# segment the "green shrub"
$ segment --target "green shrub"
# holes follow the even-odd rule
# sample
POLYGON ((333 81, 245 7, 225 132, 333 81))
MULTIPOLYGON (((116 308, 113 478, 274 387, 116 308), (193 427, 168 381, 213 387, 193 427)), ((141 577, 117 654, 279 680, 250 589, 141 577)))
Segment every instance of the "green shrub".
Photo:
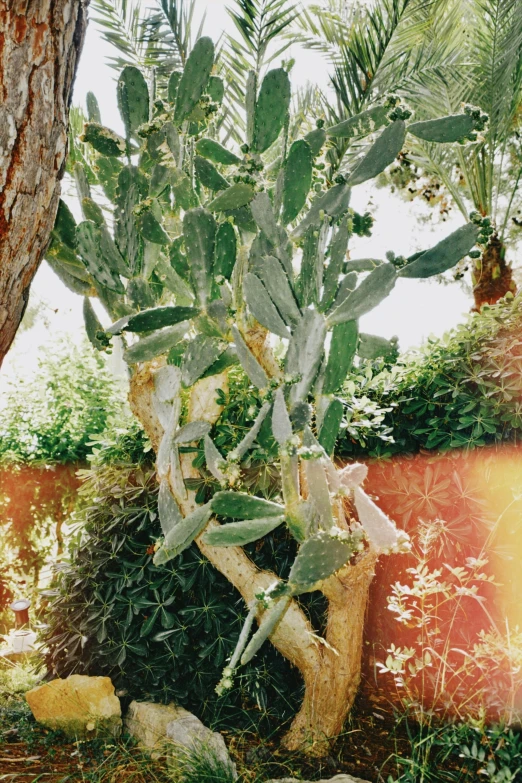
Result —
MULTIPOLYGON (((48 649, 46 662, 49 673, 63 677, 74 672, 110 675, 117 688, 126 691, 129 697, 182 704, 206 720, 225 725, 233 719, 234 725, 274 728, 293 715, 303 691, 298 674, 272 646, 265 646, 254 664, 249 665, 237 680, 237 686, 226 698, 218 699, 214 690, 227 657, 231 655, 246 612, 242 600, 230 583, 192 546, 174 561, 159 567, 152 563, 155 542, 162 534, 157 512, 157 487, 153 465, 153 454, 137 424, 132 423, 98 440, 91 469, 81 472, 85 480, 80 492, 87 505, 75 518, 81 525, 78 539, 72 548, 68 562, 60 564, 54 587, 44 593, 50 602, 42 638, 48 649)), ((294 542, 279 532, 247 550, 261 567, 277 566, 280 573, 287 574, 296 550, 294 542)), ((319 627, 323 603, 313 596, 307 603, 319 627)), ((231 424, 222 422, 222 438, 231 424)))
POLYGON ((385 458, 397 454, 413 453, 423 449, 447 450, 457 448, 472 448, 501 441, 517 442, 522 424, 522 341, 520 336, 522 295, 485 309, 479 314, 474 314, 440 340, 431 339, 422 349, 404 356, 391 368, 382 360, 362 361, 357 369, 348 376, 344 389, 345 410, 344 433, 338 443, 337 454, 348 457, 368 456, 385 458))
POLYGON ((411 746, 411 755, 396 758, 397 774, 387 778, 387 783, 445 783, 475 783, 479 780, 491 783, 519 783, 522 779, 522 737, 519 731, 502 726, 480 727, 465 723, 451 723, 420 726, 414 723, 407 725, 408 738, 411 746))
POLYGON ((44 349, 38 363, 38 370, 35 375, 10 381, 2 395, 0 410, 0 462, 7 463, 24 462, 67 463, 84 461, 91 450, 89 443, 92 436, 105 430, 109 418, 120 411, 124 397, 123 390, 110 371, 103 357, 94 353, 87 341, 79 347, 64 340, 44 349))

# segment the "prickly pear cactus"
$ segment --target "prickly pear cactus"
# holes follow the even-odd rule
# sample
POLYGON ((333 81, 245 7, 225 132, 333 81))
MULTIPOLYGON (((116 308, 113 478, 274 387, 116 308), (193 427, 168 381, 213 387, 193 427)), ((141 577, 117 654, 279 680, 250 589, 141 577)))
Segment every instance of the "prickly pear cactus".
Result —
POLYGON ((67 207, 60 208, 50 253, 54 268, 74 291, 84 293, 87 332, 96 350, 109 348, 115 335, 122 335, 131 375, 144 363, 156 359, 152 412, 164 432, 156 454, 160 487, 159 508, 164 539, 158 542, 155 561, 164 564, 202 535, 202 542, 215 548, 243 546, 285 524, 300 546, 288 579, 258 592, 236 650, 217 689, 229 688, 238 663, 248 661, 275 629, 295 596, 317 589, 324 580, 364 558, 368 551, 383 553, 405 550, 407 539, 364 492, 365 466, 338 470, 331 457, 345 414, 341 393, 345 376, 358 355, 372 357, 395 348, 382 338, 360 334, 357 322, 391 292, 401 277, 435 276, 454 265, 476 245, 480 226, 469 222, 433 248, 407 259, 348 261, 349 242, 365 221, 350 208, 351 188, 376 176, 397 157, 409 132, 435 143, 459 140, 474 129, 468 114, 408 125, 409 113, 393 99, 333 128, 318 127, 289 145, 290 81, 283 67, 267 72, 248 102, 249 141, 239 149, 227 149, 218 133, 224 86, 214 73, 214 46, 209 38, 200 38, 186 62, 183 73, 174 72, 164 93, 152 94, 152 81, 135 69, 125 69, 118 84, 118 98, 126 135, 124 139, 103 126, 98 110, 86 127, 83 139, 95 149, 94 175, 114 208, 98 209, 92 199, 93 173, 77 165, 76 178, 84 219, 77 227, 67 207), (262 404, 250 431, 232 451, 222 455, 213 440, 207 420, 183 420, 182 394, 206 378, 223 374, 233 365, 241 365, 250 382, 260 390, 262 404), (281 494, 275 503, 241 491, 241 467, 262 428, 268 424, 278 445, 281 494), (188 443, 204 449, 206 468, 222 488, 207 503, 184 515, 188 493, 180 452, 188 443), (350 171, 342 171, 333 183, 326 180, 324 159, 330 137, 371 141, 350 171), (103 328, 89 299, 98 298, 114 324, 103 328), (260 619, 258 630, 252 634, 254 618, 260 619), (278 144, 279 158, 269 150, 278 144))

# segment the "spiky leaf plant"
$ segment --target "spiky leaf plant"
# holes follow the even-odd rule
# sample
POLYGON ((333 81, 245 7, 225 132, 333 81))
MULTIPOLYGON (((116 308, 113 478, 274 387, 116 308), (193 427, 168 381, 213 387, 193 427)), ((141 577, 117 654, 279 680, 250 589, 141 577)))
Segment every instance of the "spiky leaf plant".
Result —
MULTIPOLYGON (((351 187, 374 178, 396 158, 408 133, 419 131, 394 99, 380 106, 381 123, 353 118, 362 135, 373 135, 367 154, 333 183, 321 177, 329 132, 336 138, 340 128, 327 129, 286 146, 291 89, 285 68, 270 69, 251 92, 247 108, 248 137, 241 149, 228 150, 216 135, 222 91, 213 73, 214 47, 210 38, 200 38, 164 94, 145 94, 143 78, 136 69, 125 68, 119 82, 120 106, 127 135, 120 139, 97 120, 86 124, 84 138, 96 149, 95 169, 108 199, 114 194, 111 222, 95 204, 81 164, 75 166, 84 219, 77 227, 64 206, 53 237, 54 263, 83 284, 88 298, 97 297, 114 323, 108 329, 96 325, 94 309, 86 305, 87 329, 96 350, 110 345, 115 335, 122 335, 131 378, 130 404, 151 438, 156 453, 163 538, 157 542, 155 560, 159 565, 175 558, 195 540, 205 556, 237 587, 249 607, 248 620, 217 690, 225 694, 240 663, 248 662, 268 638, 302 673, 306 688, 303 706, 284 742, 319 753, 341 729, 359 680, 364 609, 376 559, 382 553, 404 550, 408 540, 361 489, 366 469, 357 465, 339 472, 331 457, 344 410, 336 397, 357 351, 372 352, 372 339, 358 333, 358 319, 379 304, 402 277, 427 277, 453 265, 474 246, 479 229, 470 223, 432 249, 408 258, 359 264, 347 260, 347 249, 358 224, 350 207, 351 187), (219 417, 229 368, 238 363, 263 400, 250 430, 234 448, 223 454, 213 442, 210 429, 219 417), (272 500, 254 496, 242 482, 242 470, 261 431, 268 430, 277 444, 282 493, 272 500), (287 580, 256 568, 241 548, 272 531, 284 524, 300 546, 287 580), (330 602, 326 638, 316 636, 297 596, 320 589, 330 602), (199 444, 216 489, 199 504, 188 480, 199 477, 191 454, 199 444), (284 153, 267 177, 264 161, 281 138, 284 153)), ((449 118, 445 124, 462 123, 462 118, 449 118)))

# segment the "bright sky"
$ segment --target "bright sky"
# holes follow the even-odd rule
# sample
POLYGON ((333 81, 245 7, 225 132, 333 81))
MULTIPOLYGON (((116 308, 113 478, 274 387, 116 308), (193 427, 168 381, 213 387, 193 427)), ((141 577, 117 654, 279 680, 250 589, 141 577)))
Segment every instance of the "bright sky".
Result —
MULTIPOLYGON (((398 335, 401 349, 417 346, 431 334, 440 335, 459 322, 470 307, 470 300, 458 285, 442 286, 436 283, 401 279, 392 293, 385 302, 361 321, 361 330, 387 337, 398 335)), ((407 255, 435 243, 463 223, 461 215, 454 209, 446 223, 418 222, 418 216, 428 214, 420 204, 411 205, 383 190, 375 192, 370 208, 376 218, 372 237, 353 243, 352 257, 383 257, 388 250, 407 255)), ((83 334, 82 299, 69 292, 44 263, 38 272, 32 286, 32 301, 42 301, 45 319, 40 319, 33 328, 20 335, 4 363, 0 377, 23 370, 34 371, 40 346, 55 339, 60 334, 68 334, 71 339, 79 340, 83 334)), ((84 106, 86 93, 90 90, 96 94, 100 104, 103 122, 119 131, 122 125, 116 107, 115 72, 106 65, 106 57, 111 54, 111 47, 103 41, 95 23, 91 20, 74 92, 74 103, 84 106)), ((328 82, 328 68, 319 54, 302 51, 293 46, 292 53, 296 60, 293 75, 294 84, 303 85, 309 80, 325 87, 328 82)), ((225 10, 232 0, 198 0, 198 9, 207 13, 205 31, 216 39, 224 32, 231 29, 231 22, 225 10)), ((352 205, 362 213, 368 208, 370 188, 359 187, 354 190, 352 205)), ((307 5, 311 0, 302 0, 307 5)))

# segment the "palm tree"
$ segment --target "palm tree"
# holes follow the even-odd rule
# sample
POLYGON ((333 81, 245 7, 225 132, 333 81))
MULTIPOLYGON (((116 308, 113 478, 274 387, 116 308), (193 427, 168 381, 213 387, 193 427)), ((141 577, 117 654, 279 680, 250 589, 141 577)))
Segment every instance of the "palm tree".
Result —
MULTIPOLYGON (((338 106, 329 110, 332 120, 337 122, 358 113, 382 98, 387 91, 396 91, 405 98, 419 121, 460 111, 463 103, 479 107, 490 118, 487 127, 474 143, 463 145, 442 145, 413 140, 400 161, 411 172, 421 173, 446 189, 454 203, 466 218, 472 209, 491 220, 488 246, 482 258, 474 261, 472 275, 475 308, 494 302, 516 287, 506 254, 516 241, 519 225, 516 215, 521 207, 518 186, 522 176, 522 150, 520 142, 520 123, 522 99, 522 0, 438 0, 428 3, 423 0, 380 0, 372 7, 348 12, 343 0, 328 0, 328 11, 313 8, 300 17, 300 36, 305 45, 323 51, 332 63, 332 82, 338 106)), ((331 152, 333 166, 344 155, 345 150, 331 152)))

